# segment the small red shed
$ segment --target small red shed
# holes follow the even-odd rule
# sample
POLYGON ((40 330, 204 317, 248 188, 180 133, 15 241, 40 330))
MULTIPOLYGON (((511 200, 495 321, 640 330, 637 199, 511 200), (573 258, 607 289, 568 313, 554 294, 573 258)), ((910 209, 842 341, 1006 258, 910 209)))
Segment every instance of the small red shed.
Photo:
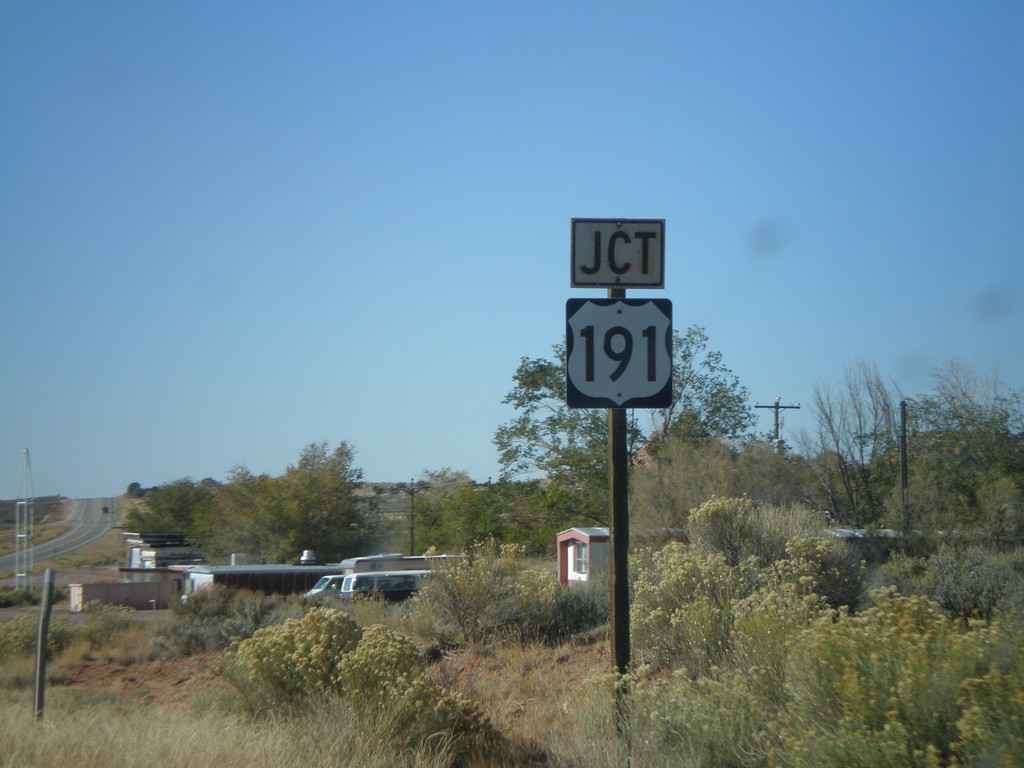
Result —
POLYGON ((564 585, 586 582, 596 575, 607 575, 609 570, 610 556, 610 539, 609 528, 571 528, 557 534, 557 563, 559 584, 564 585))

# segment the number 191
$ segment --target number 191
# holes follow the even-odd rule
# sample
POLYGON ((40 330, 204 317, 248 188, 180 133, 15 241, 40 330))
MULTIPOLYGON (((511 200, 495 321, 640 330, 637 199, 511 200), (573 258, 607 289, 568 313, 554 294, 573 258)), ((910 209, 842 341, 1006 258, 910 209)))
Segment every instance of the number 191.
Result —
MULTIPOLYGON (((628 329, 621 326, 613 326, 605 332, 602 344, 602 348, 606 357, 618 364, 610 376, 611 381, 617 381, 624 373, 628 367, 632 358, 634 343, 633 335, 628 329), (616 344, 616 339, 622 340, 616 344)), ((592 382, 595 378, 595 327, 590 324, 580 329, 580 335, 585 343, 585 381, 592 382)), ((656 382, 656 326, 650 325, 643 329, 641 335, 647 342, 647 381, 656 382)))

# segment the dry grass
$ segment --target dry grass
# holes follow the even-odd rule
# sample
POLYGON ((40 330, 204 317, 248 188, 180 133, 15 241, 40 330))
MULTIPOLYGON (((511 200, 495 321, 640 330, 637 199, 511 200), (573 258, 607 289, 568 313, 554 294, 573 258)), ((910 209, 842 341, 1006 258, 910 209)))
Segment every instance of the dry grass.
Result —
POLYGON ((63 672, 84 662, 98 659, 127 666, 157 660, 162 656, 161 650, 153 644, 154 630, 152 626, 141 624, 136 624, 117 633, 100 647, 95 647, 85 638, 79 639, 64 651, 49 667, 52 674, 57 677, 63 672))
MULTIPOLYGON (((374 768, 448 768, 452 764, 443 741, 427 744, 418 751, 397 750, 374 731, 386 731, 386 724, 355 723, 343 700, 322 704, 299 715, 285 713, 269 720, 250 717, 217 672, 217 658, 160 660, 151 645, 153 625, 141 623, 119 632, 99 649, 79 641, 50 663, 43 720, 32 722, 32 658, 7 658, 0 668, 0 764, 29 768, 74 765, 78 768, 151 768, 216 765, 220 768, 293 765, 374 768)), ((477 703, 506 739, 506 749, 467 760, 466 768, 490 768, 545 765, 560 768, 614 766, 615 741, 608 696, 597 694, 592 675, 609 667, 606 643, 561 647, 497 645, 482 655, 457 650, 430 664, 428 673, 437 682, 477 703)))
POLYGON ((461 650, 448 655, 430 667, 429 674, 443 688, 457 691, 479 705, 499 731, 506 736, 521 766, 543 761, 552 766, 595 766, 614 765, 615 746, 611 689, 602 685, 602 673, 610 671, 611 665, 606 642, 580 646, 547 647, 540 645, 516 645, 496 646, 482 654, 461 650))
MULTIPOLYGON (((154 702, 148 688, 129 688, 116 679, 106 686, 51 685, 48 691, 43 719, 33 722, 30 666, 20 667, 21 684, 14 685, 12 666, 0 695, 0 753, 3 765, 37 768, 70 765, 80 768, 172 768, 215 765, 219 768, 242 768, 301 765, 316 768, 452 768, 448 745, 441 735, 416 749, 395 746, 388 740, 389 724, 355 719, 343 699, 322 702, 305 710, 258 717, 247 714, 229 689, 221 687, 195 695, 185 704, 154 702)), ((465 768, 495 768, 538 764, 522 750, 469 758, 465 768)))
POLYGON ((110 694, 83 696, 58 694, 48 697, 44 719, 33 723, 30 702, 7 696, 0 706, 0 754, 5 755, 5 765, 27 768, 50 768, 73 765, 77 768, 153 768, 189 766, 217 766, 221 768, 251 768, 300 765, 306 768, 400 768, 438 768, 447 764, 443 754, 397 754, 373 738, 373 734, 361 733, 346 722, 345 712, 335 706, 312 712, 301 718, 283 718, 276 722, 258 721, 215 704, 190 708, 157 705, 141 708, 135 698, 110 694))

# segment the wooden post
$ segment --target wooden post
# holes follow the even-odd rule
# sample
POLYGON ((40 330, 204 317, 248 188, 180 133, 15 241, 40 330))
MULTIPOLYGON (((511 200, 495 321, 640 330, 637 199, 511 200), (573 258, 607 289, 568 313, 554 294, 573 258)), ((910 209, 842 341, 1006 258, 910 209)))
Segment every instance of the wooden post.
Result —
POLYGON ((46 663, 48 652, 48 632, 54 589, 54 575, 52 569, 46 569, 43 580, 43 592, 37 631, 34 690, 34 717, 36 721, 42 719, 45 698, 46 670, 46 663))
POLYGON ((628 563, 629 531, 628 506, 628 453, 626 443, 626 409, 608 409, 609 441, 609 492, 611 520, 610 534, 611 630, 611 642, 616 672, 622 676, 628 672, 631 660, 628 563))

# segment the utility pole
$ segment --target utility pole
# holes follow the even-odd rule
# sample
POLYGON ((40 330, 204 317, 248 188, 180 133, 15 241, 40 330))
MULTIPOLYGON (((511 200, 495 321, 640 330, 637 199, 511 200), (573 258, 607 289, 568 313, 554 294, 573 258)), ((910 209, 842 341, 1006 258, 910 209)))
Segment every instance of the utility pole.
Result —
POLYGON ((402 492, 410 495, 410 517, 409 540, 409 555, 416 555, 415 546, 415 498, 416 494, 431 487, 430 485, 416 485, 414 479, 411 479, 408 487, 398 489, 402 492))
POLYGON ((907 407, 906 400, 901 400, 899 405, 900 419, 899 448, 900 482, 903 534, 908 537, 910 533, 910 522, 908 496, 908 467, 907 444, 907 407))
POLYGON ((15 589, 25 589, 31 594, 32 587, 34 519, 34 503, 29 449, 25 448, 22 452, 21 472, 19 486, 19 494, 16 502, 15 517, 15 589))
POLYGON ((769 405, 762 405, 755 402, 755 408, 771 408, 774 412, 774 439, 775 443, 779 443, 780 431, 780 410, 789 409, 799 409, 801 404, 783 405, 780 404, 780 398, 776 398, 773 404, 769 405))

